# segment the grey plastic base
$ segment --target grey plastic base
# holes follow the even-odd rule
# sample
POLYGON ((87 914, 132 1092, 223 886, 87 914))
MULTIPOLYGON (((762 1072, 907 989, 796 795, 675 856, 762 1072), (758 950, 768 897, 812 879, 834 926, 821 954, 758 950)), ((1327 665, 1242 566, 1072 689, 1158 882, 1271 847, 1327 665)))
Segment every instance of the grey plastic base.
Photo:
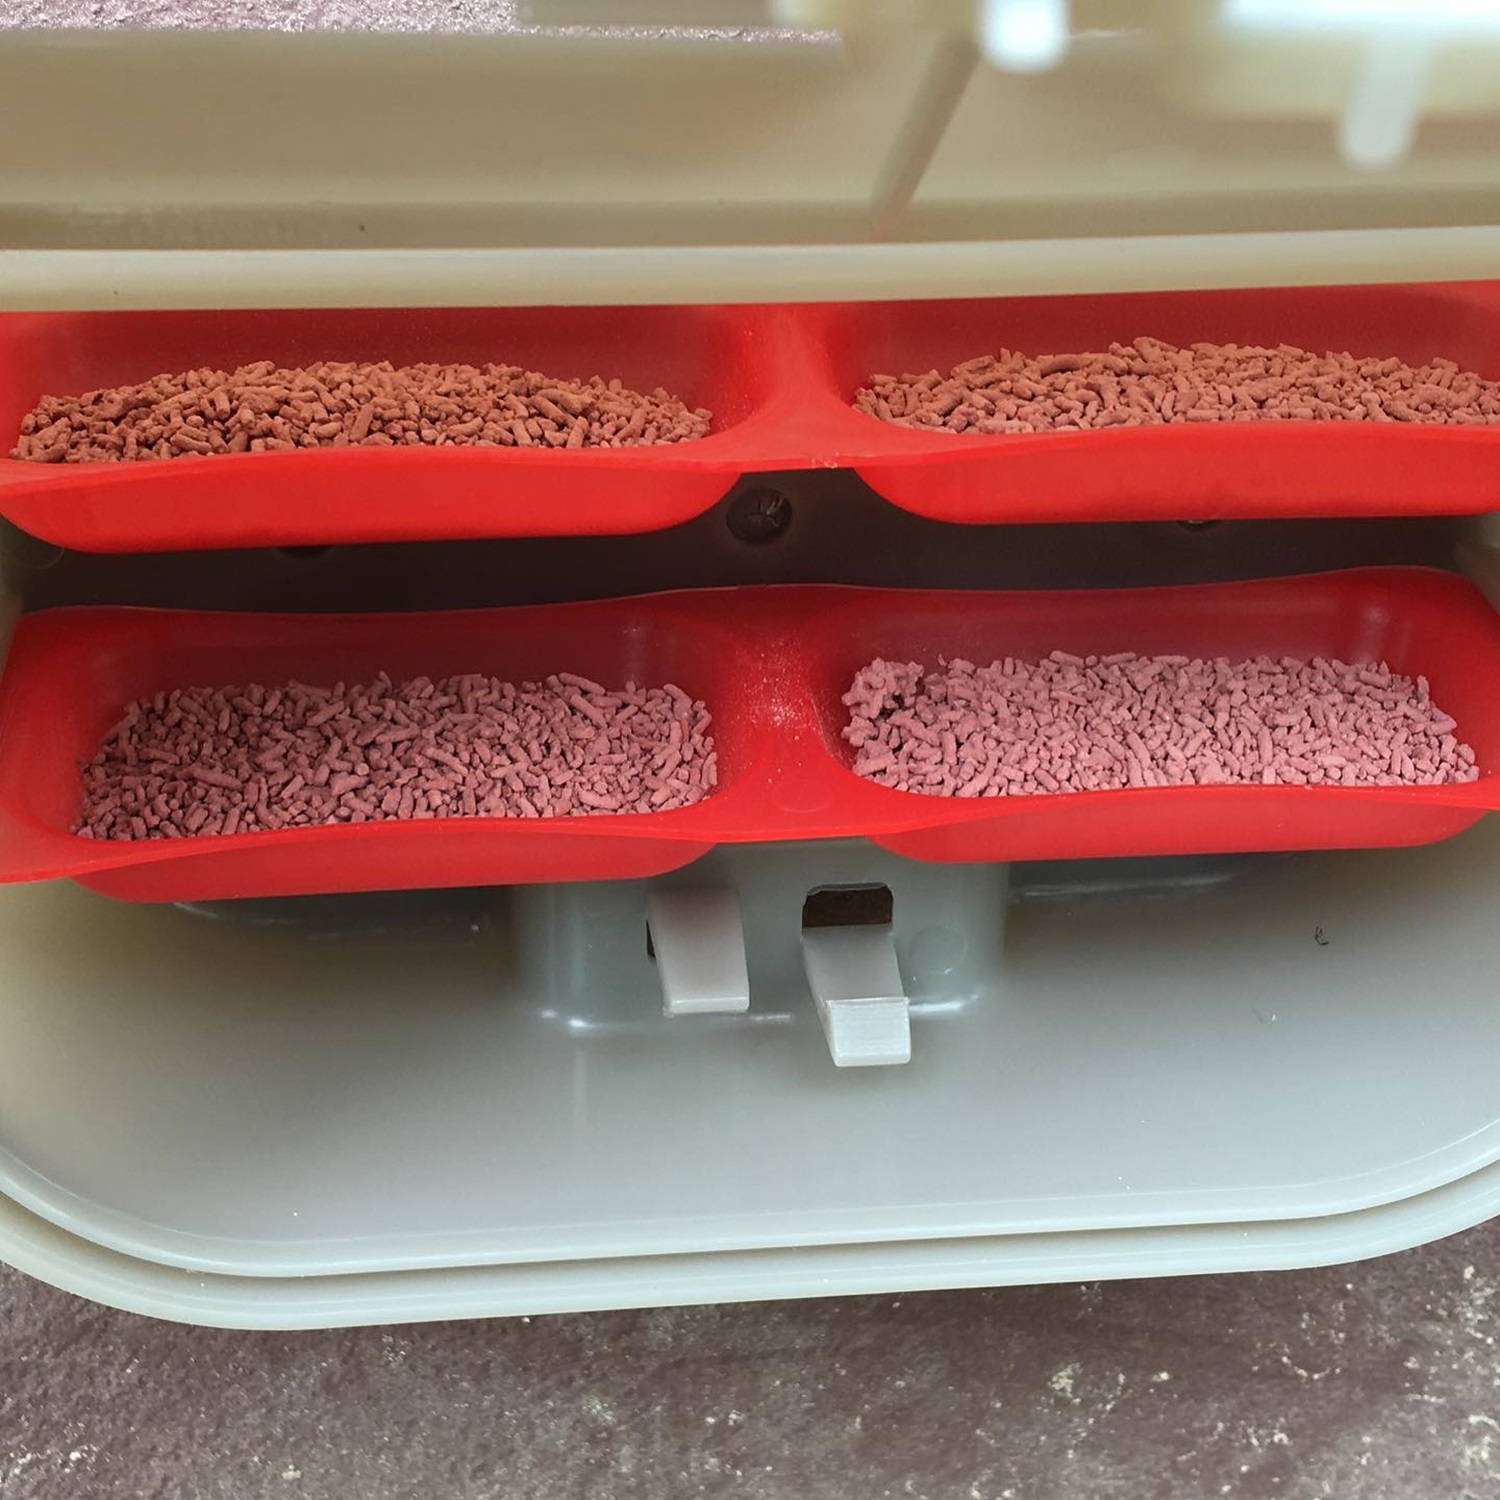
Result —
POLYGON ((645 883, 410 898, 414 927, 390 929, 403 899, 235 911, 232 918, 115 904, 66 885, 0 891, 0 1257, 106 1301, 206 1322, 287 1325, 1315 1263, 1392 1249, 1477 1222, 1500 1206, 1500 1005, 1495 1004, 1500 824, 1430 849, 1224 862, 1017 868, 922 867, 864 847, 726 851, 670 879, 734 885, 743 905, 752 999, 744 1015, 663 1016, 659 976, 646 951, 645 883), (801 907, 809 888, 875 882, 892 890, 894 939, 911 1005, 912 1061, 903 1067, 835 1070, 799 960, 801 907))
MULTIPOLYGON (((606 882, 520 888, 511 893, 510 918, 518 962, 533 985, 551 994, 549 1013, 576 1033, 656 1033, 660 980, 644 957, 648 891, 683 892, 728 888, 738 892, 752 1002, 745 1015, 719 1023, 729 1028, 816 1024, 800 936, 808 893, 840 888, 887 887, 892 897, 891 931, 913 1017, 952 1012, 974 1002, 999 972, 1008 896, 1008 869, 1004 866, 925 865, 896 858, 864 843, 811 843, 721 850, 655 882, 606 882)), ((682 1017, 683 1028, 714 1024, 682 1017)))

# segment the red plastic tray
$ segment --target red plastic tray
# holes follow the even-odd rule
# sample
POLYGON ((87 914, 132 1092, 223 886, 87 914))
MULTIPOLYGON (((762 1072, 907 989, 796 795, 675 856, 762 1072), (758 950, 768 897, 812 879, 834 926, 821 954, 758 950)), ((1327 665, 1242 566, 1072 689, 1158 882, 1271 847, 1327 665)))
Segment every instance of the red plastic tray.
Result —
POLYGON ((865 836, 901 854, 939 862, 1415 844, 1451 836, 1500 803, 1500 618, 1465 579, 1421 569, 1373 569, 1287 579, 1172 589, 1004 594, 793 587, 715 591, 525 609, 414 615, 274 616, 84 608, 42 612, 20 622, 0 686, 0 880, 70 876, 109 894, 146 901, 344 890, 650 876, 687 863, 718 843, 865 836), (367 678, 383 668, 396 676, 483 671, 517 681, 567 669, 607 681, 676 682, 713 709, 721 787, 699 805, 670 813, 542 820, 447 820, 338 826, 114 844, 80 839, 69 832, 80 801, 79 767, 129 699, 175 685, 367 678), (876 655, 935 664, 938 656, 1037 656, 1059 648, 1081 653, 1115 651, 1336 656, 1423 674, 1477 753, 1479 781, 1440 788, 1183 787, 960 801, 895 792, 853 776, 840 699, 858 669, 876 655))
POLYGON ((749 308, 569 308, 0 314, 0 511, 25 530, 57 544, 88 551, 163 550, 520 535, 631 533, 668 527, 710 509, 743 470, 756 467, 765 440, 746 421, 774 398, 763 314, 749 308), (660 386, 714 413, 714 430, 704 439, 671 445, 564 452, 477 448, 324 449, 126 463, 40 464, 7 458, 23 417, 43 394, 71 394, 203 366, 227 369, 266 358, 291 366, 322 359, 521 364, 560 377, 603 375, 638 389, 660 386))
POLYGON ((1143 520, 1482 512, 1500 503, 1500 429, 1406 424, 1286 422, 1188 424, 1078 432, 970 436, 899 428, 850 411, 847 404, 872 372, 921 373, 1006 347, 1031 354, 1097 350, 1147 334, 1183 345, 1201 341, 1297 347, 1422 363, 1440 355, 1491 378, 1500 378, 1500 282, 1462 284, 1245 290, 848 305, 809 310, 811 342, 822 354, 821 380, 838 394, 827 415, 859 418, 867 430, 840 428, 841 460, 890 501, 920 514, 954 523, 1143 520))
POLYGON ((39 395, 75 392, 207 364, 225 367, 265 357, 292 364, 325 357, 519 362, 558 375, 614 374, 636 387, 663 385, 716 415, 707 439, 661 447, 547 452, 500 449, 315 450, 125 464, 43 465, 0 458, 0 511, 28 531, 66 547, 110 551, 647 531, 680 523, 710 508, 742 472, 850 466, 891 502, 941 520, 972 523, 1480 512, 1500 508, 1500 428, 1451 428, 1398 424, 1266 422, 987 436, 908 431, 853 411, 853 393, 874 371, 921 372, 1006 346, 1036 353, 1096 348, 1147 333, 1183 343, 1204 340, 1297 345, 1419 362, 1441 355, 1500 379, 1500 282, 1445 285, 1294 289, 802 306, 0 314, 0 454, 39 395))

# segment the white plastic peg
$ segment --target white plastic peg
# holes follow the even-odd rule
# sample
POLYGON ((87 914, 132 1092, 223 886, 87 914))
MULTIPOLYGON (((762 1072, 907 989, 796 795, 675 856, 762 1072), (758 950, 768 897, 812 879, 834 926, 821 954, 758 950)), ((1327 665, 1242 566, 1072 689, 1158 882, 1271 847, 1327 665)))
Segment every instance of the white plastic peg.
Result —
POLYGON ((891 929, 883 926, 837 926, 802 930, 804 967, 834 1064, 839 1067, 903 1064, 911 1059, 909 1003, 902 986, 891 929))
POLYGON ((664 1000, 665 1013, 669 1016, 709 1013, 743 1013, 749 1009, 749 981, 741 910, 737 892, 727 886, 653 890, 648 898, 647 921, 664 1000))

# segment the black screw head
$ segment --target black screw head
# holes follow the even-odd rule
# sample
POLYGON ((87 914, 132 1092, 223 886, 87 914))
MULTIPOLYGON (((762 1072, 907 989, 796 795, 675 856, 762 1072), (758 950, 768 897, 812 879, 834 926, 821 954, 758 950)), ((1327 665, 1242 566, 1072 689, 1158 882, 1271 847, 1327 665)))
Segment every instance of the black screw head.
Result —
POLYGON ((762 487, 742 491, 731 500, 726 515, 727 528, 736 539, 750 545, 765 545, 783 536, 792 523, 793 509, 790 499, 780 491, 762 487))

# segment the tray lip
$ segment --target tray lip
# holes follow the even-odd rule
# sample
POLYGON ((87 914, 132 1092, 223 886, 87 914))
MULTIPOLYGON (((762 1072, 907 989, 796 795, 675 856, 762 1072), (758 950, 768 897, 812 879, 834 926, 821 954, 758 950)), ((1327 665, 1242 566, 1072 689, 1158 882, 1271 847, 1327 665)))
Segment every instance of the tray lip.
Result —
POLYGON ((7 1195, 0 1195, 0 1250, 11 1265, 78 1295, 121 1309, 191 1325, 250 1330, 324 1329, 406 1321, 608 1310, 716 1301, 769 1300, 836 1293, 900 1292, 1175 1274, 1268 1270, 1339 1264, 1416 1247, 1483 1222, 1500 1207, 1500 1167, 1494 1166, 1377 1208, 1309 1219, 1205 1225, 1173 1231, 1105 1230, 912 1242, 898 1265, 886 1250, 873 1271, 867 1245, 717 1255, 707 1253, 593 1262, 589 1279, 560 1290, 549 1266, 463 1266, 459 1282, 441 1270, 395 1273, 376 1279, 353 1277, 243 1278, 204 1272, 194 1276, 106 1247, 33 1214, 7 1195))
MULTIPOLYGON (((1300 1202, 1275 1204, 1276 1187, 1240 1190, 1237 1201, 1209 1210, 1153 1205, 1150 1199, 1184 1198, 1188 1190, 1148 1195, 1137 1205, 1097 1224, 1102 1208, 1067 1210, 1069 1199, 1037 1200, 1032 1211, 1037 1221, 1000 1228, 955 1222, 931 1231, 899 1232, 862 1226, 859 1214, 847 1215, 845 1224, 812 1228, 818 1214, 805 1210, 795 1229, 770 1227, 730 1214, 717 1242, 680 1253, 670 1248, 680 1226, 671 1220, 624 1221, 628 1228, 648 1224, 659 1238, 640 1253, 670 1257, 755 1252, 780 1247, 798 1251, 864 1245, 960 1244, 1031 1235, 1063 1236, 1092 1231, 1131 1233, 1224 1227, 1245 1230, 1276 1223, 1317 1223, 1330 1217, 1330 1210, 1311 1204, 1312 1189, 1299 1184, 1300 1202)), ((284 1283, 317 1274, 317 1252, 354 1253, 349 1240, 269 1241, 275 1246, 301 1245, 304 1261, 289 1253, 280 1261, 232 1260, 233 1250, 268 1243, 174 1229, 111 1206, 100 1206, 43 1176, 8 1149, 0 1152, 0 1196, 57 1228, 105 1248, 179 1272, 250 1277, 284 1283)), ((1397 1174, 1374 1169, 1333 1179, 1346 1193, 1332 1215, 1358 1214, 1389 1207, 1489 1171, 1500 1162, 1500 1121, 1491 1121, 1479 1131, 1436 1151, 1401 1162, 1407 1181, 1372 1189, 1368 1181, 1397 1174)), ((386 1260, 351 1261, 322 1274, 343 1277, 421 1273, 466 1267, 517 1267, 558 1263, 557 1252, 541 1242, 543 1231, 532 1231, 532 1241, 476 1254, 469 1243, 442 1252, 428 1247, 419 1234, 404 1237, 386 1260)), ((575 1244, 566 1258, 568 1263, 596 1265, 628 1257, 622 1251, 575 1244)), ((488 1231, 469 1231, 465 1242, 494 1238, 488 1231)), ((964 1205, 974 1218, 979 1205, 964 1205)))

